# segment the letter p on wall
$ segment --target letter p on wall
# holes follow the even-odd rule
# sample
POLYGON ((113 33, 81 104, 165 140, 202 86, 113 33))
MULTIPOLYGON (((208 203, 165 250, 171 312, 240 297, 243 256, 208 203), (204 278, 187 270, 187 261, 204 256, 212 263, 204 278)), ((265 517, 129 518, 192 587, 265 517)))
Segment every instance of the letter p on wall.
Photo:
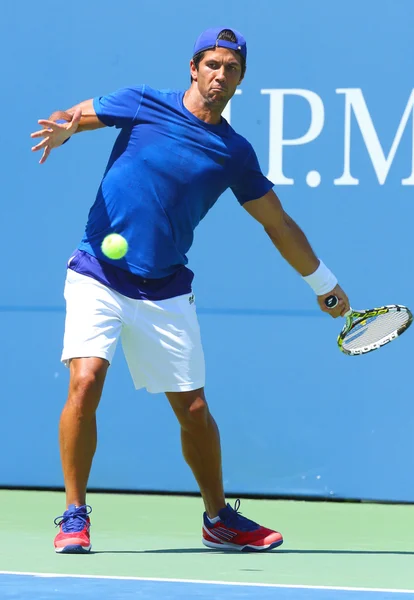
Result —
MULTIPOLYGON (((321 98, 314 91, 303 89, 262 89, 260 94, 266 94, 270 95, 270 114, 269 127, 270 131, 269 142, 269 169, 268 178, 277 185, 294 185, 294 180, 285 176, 283 172, 283 150, 284 146, 295 146, 307 144, 316 139, 320 134, 323 128, 325 115, 324 106, 321 98), (308 130, 299 138, 287 139, 283 138, 284 113, 285 95, 302 97, 309 103, 311 111, 311 118, 308 130)), ((317 172, 313 172, 313 177, 318 176, 317 172)))

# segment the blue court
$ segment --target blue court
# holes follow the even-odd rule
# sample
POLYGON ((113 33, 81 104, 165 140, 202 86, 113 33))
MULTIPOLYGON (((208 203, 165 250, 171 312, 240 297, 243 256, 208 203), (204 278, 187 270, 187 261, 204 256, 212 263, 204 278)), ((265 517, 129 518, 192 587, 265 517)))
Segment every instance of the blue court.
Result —
POLYGON ((0 573, 0 597, 4 600, 63 600, 77 598, 84 600, 116 599, 125 600, 136 598, 143 600, 152 600, 156 599, 171 600, 215 599, 226 600, 351 600, 410 600, 414 598, 414 590, 392 590, 305 586, 286 586, 274 584, 249 584, 168 580, 155 580, 140 578, 70 576, 0 573))

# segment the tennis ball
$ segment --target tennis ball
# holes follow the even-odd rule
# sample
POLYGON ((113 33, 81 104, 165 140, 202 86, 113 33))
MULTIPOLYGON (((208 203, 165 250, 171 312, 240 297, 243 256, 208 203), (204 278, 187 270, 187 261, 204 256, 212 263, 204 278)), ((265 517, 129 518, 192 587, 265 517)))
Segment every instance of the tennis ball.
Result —
POLYGON ((124 257, 128 250, 128 243, 126 239, 122 236, 118 234, 114 233, 106 236, 102 242, 101 249, 104 255, 111 259, 117 260, 124 257))

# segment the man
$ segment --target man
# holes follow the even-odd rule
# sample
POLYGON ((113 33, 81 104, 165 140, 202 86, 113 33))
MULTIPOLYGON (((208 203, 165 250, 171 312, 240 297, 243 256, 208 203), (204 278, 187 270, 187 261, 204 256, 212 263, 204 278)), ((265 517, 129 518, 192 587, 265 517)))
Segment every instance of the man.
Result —
POLYGON ((275 548, 283 542, 281 534, 247 519, 226 503, 223 488, 219 431, 209 411, 204 392, 204 360, 191 285, 194 274, 187 268, 186 254, 192 244, 194 229, 224 191, 231 188, 239 202, 263 227, 280 253, 315 291, 320 308, 327 313, 324 298, 335 293, 340 303, 329 312, 335 318, 349 309, 348 299, 327 267, 317 258, 302 231, 284 211, 271 183, 262 173, 252 146, 234 131, 221 115, 245 74, 247 49, 243 36, 236 30, 218 28, 205 31, 196 41, 190 66, 191 86, 186 92, 159 91, 143 86, 122 89, 110 95, 85 101, 64 112, 54 113, 49 120, 39 120, 43 128, 31 136, 45 138, 33 150, 44 150, 40 163, 44 163, 52 150, 66 142, 74 133, 109 126, 120 129, 95 201, 90 211, 83 239, 68 265, 65 293, 67 309, 62 360, 70 369, 69 395, 60 420, 60 447, 68 510, 55 521, 61 528, 54 542, 57 553, 87 552, 91 549, 89 513, 91 509, 86 503, 86 487, 96 447, 96 411, 117 341, 121 337, 124 351, 136 388, 146 387, 152 393, 165 393, 180 423, 183 454, 198 483, 205 506, 202 541, 207 547, 259 551, 275 548), (102 254, 101 244, 106 235, 115 232, 125 237, 129 245, 127 256, 117 262, 102 254))

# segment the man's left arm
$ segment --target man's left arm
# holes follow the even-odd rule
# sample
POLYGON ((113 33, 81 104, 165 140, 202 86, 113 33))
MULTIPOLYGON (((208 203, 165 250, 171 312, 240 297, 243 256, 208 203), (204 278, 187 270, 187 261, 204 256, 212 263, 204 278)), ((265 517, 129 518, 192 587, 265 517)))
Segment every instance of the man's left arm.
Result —
POLYGON ((334 317, 343 316, 349 309, 349 302, 347 296, 337 283, 336 278, 315 254, 306 236, 297 224, 284 210, 280 201, 274 191, 270 190, 265 195, 258 199, 245 202, 243 206, 250 215, 261 224, 275 246, 283 257, 305 280, 315 291, 320 309, 334 317), (334 309, 328 309, 323 301, 331 294, 337 295, 339 302, 334 309))

